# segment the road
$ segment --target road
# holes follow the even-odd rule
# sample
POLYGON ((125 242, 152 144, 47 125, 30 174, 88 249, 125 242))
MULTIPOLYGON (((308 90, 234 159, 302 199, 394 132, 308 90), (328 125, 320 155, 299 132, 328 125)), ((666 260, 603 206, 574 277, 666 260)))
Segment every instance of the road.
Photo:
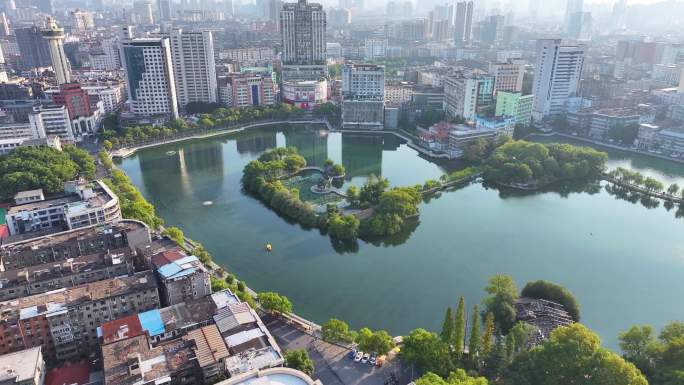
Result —
POLYGON ((393 372, 398 379, 398 385, 404 385, 411 382, 412 369, 403 366, 398 359, 393 359, 380 368, 357 363, 347 357, 349 349, 325 342, 301 331, 293 326, 275 318, 264 316, 263 319, 267 327, 283 350, 306 349, 315 366, 314 377, 327 385, 384 385, 393 372))

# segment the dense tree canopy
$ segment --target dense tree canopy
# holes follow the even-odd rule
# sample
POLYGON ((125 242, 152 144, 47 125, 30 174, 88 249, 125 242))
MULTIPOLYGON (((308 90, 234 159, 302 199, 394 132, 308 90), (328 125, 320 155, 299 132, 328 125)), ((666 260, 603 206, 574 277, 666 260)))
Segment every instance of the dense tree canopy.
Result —
POLYGON ((555 302, 562 305, 576 323, 580 320, 580 307, 574 295, 567 289, 561 286, 545 280, 537 280, 539 281, 530 282, 526 284, 521 293, 521 297, 527 297, 532 298, 543 299, 555 302))
POLYGON ((517 288, 511 276, 504 275, 496 275, 490 279, 485 289, 488 294, 483 301, 485 306, 483 313, 492 313, 496 325, 505 335, 514 324, 516 315, 514 306, 518 296, 517 288))
POLYGON ((330 342, 351 342, 353 338, 353 334, 346 322, 333 318, 321 325, 321 332, 323 340, 330 342))
POLYGON ((424 329, 414 329, 409 335, 404 337, 400 354, 401 360, 407 363, 415 365, 417 369, 426 372, 432 372, 443 376, 447 376, 451 368, 451 361, 449 355, 449 347, 434 333, 429 332, 424 329))
POLYGON ((486 385, 489 383, 485 377, 470 377, 464 370, 459 368, 449 374, 447 378, 445 379, 431 372, 425 374, 415 381, 416 385, 486 385))
POLYGON ((8 199, 18 192, 33 189, 43 189, 44 193, 49 194, 63 192, 64 182, 75 179, 79 175, 91 180, 95 173, 94 159, 85 151, 70 145, 65 145, 62 151, 47 147, 20 147, 15 149, 8 154, 0 157, 0 196, 8 199))
POLYGON ((292 304, 287 297, 278 294, 274 292, 262 292, 257 295, 257 300, 261 307, 266 311, 273 313, 288 313, 292 312, 292 304))
POLYGON ((511 385, 547 385, 570 384, 605 385, 648 385, 647 380, 634 365, 626 361, 616 354, 601 347, 599 337, 589 329, 578 323, 556 329, 548 340, 528 353, 517 356, 509 372, 511 385))
POLYGON ((522 141, 511 141, 497 148, 486 161, 484 167, 484 179, 505 184, 519 184, 533 186, 541 186, 558 180, 592 178, 597 176, 604 170, 607 159, 607 154, 587 147, 580 147, 567 144, 545 144, 522 141))
POLYGON ((314 365, 313 361, 309 357, 307 350, 302 349, 287 351, 284 356, 285 362, 285 366, 289 368, 295 369, 305 373, 308 375, 312 375, 314 370, 314 365))
POLYGON ((672 322, 664 326, 656 339, 652 326, 634 326, 619 335, 620 347, 623 353, 623 357, 637 366, 649 379, 651 384, 658 385, 679 385, 684 384, 684 322, 672 322))
POLYGON ((356 339, 360 350, 368 352, 375 352, 381 355, 387 354, 394 346, 392 338, 386 331, 382 330, 374 331, 374 332, 367 328, 359 329, 356 339))

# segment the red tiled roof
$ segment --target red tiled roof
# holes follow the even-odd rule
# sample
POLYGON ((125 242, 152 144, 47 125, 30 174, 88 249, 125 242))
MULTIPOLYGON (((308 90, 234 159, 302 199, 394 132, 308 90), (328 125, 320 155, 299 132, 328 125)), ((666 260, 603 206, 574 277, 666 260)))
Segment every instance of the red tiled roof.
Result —
POLYGON ((104 323, 101 327, 103 342, 105 345, 119 340, 126 339, 138 336, 144 334, 138 315, 136 314, 128 316, 104 323))
POLYGON ((46 385, 82 385, 90 382, 91 365, 86 361, 82 361, 75 363, 66 363, 64 366, 51 369, 47 372, 44 383, 46 385))
POLYGON ((166 250, 162 252, 156 254, 152 256, 152 262, 157 268, 165 265, 171 262, 175 261, 184 257, 184 256, 180 251, 176 249, 166 250))

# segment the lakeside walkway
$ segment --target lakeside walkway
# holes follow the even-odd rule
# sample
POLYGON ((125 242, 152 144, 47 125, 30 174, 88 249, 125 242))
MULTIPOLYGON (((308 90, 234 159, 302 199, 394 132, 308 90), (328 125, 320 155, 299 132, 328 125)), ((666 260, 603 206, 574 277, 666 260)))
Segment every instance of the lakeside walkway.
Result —
POLYGON ((307 120, 274 120, 264 121, 226 128, 214 130, 207 130, 203 132, 191 134, 187 136, 151 141, 153 142, 128 147, 124 147, 111 151, 111 158, 125 158, 132 155, 139 150, 167 144, 180 142, 188 140, 208 138, 216 136, 224 135, 243 131, 247 129, 272 125, 283 124, 322 124, 326 125, 327 129, 332 131, 333 129, 329 122, 325 119, 311 119, 307 120))
POLYGON ((642 155, 659 159, 666 160, 681 164, 684 164, 684 159, 680 158, 674 158, 667 156, 646 151, 642 151, 614 144, 598 141, 588 138, 558 132, 546 133, 538 133, 534 132, 526 136, 526 138, 534 138, 535 136, 547 138, 557 136, 591 144, 601 147, 634 154, 642 155))
POLYGON ((652 190, 647 189, 642 186, 624 182, 619 179, 612 177, 605 173, 601 174, 601 179, 644 195, 680 204, 684 203, 684 197, 671 195, 664 192, 660 192, 652 190))

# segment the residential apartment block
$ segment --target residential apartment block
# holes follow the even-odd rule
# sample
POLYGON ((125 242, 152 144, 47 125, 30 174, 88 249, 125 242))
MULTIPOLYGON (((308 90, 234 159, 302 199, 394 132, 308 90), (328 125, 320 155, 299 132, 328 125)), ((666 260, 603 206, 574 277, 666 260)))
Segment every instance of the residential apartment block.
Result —
POLYGON ((173 75, 179 108, 184 109, 189 102, 199 102, 214 103, 218 100, 214 51, 214 44, 212 31, 187 31, 175 27, 170 34, 171 53, 173 65, 173 75))
POLYGON ((551 116, 566 113, 569 98, 577 95, 584 62, 585 48, 581 45, 563 45, 561 39, 542 39, 537 41, 537 62, 535 68, 535 74, 532 93, 535 95, 533 107, 533 119, 538 120, 551 116))

